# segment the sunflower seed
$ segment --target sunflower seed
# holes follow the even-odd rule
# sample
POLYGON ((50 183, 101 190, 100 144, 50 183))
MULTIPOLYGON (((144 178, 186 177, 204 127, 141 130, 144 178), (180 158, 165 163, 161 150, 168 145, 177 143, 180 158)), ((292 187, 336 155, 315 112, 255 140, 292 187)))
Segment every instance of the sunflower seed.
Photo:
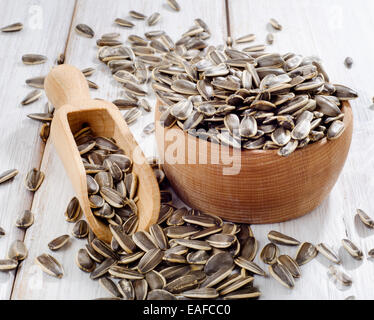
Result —
POLYGON ((299 266, 300 266, 307 263, 313 259, 314 258, 315 258, 318 253, 318 252, 315 246, 312 244, 308 242, 304 242, 300 244, 297 251, 295 260, 299 266))
POLYGON ((147 20, 147 22, 148 26, 152 26, 156 24, 158 24, 156 23, 160 20, 161 16, 160 13, 156 12, 152 14, 147 20))
POLYGON ((276 262, 279 251, 278 247, 276 245, 272 243, 267 243, 269 244, 265 245, 260 254, 260 257, 262 261, 266 264, 272 265, 273 264, 276 262))
MULTIPOLYGON (((90 275, 90 278, 93 280, 99 278, 107 273, 111 267, 112 267, 116 264, 116 260, 112 258, 107 258, 102 262, 94 269, 90 275)), ((92 258, 91 255, 90 257, 92 258)), ((86 271, 85 269, 84 271, 86 271)))
POLYGON ((294 279, 292 275, 285 266, 276 262, 276 263, 273 264, 269 266, 269 272, 272 276, 276 280, 283 285, 288 288, 293 288, 294 286, 294 279))
POLYGON ((225 267, 232 267, 234 262, 232 256, 227 252, 220 252, 211 256, 206 263, 204 267, 204 271, 208 276, 213 274, 217 272, 220 268, 225 267))
POLYGON ((0 259, 0 271, 7 271, 15 269, 18 265, 18 261, 14 259, 0 259))
POLYGON ((339 120, 336 120, 332 122, 327 132, 327 138, 330 140, 336 139, 340 137, 343 132, 345 128, 344 122, 343 122, 339 120))
POLYGON ((277 258, 277 263, 282 265, 291 273, 294 278, 299 278, 301 275, 300 267, 294 259, 287 255, 282 255, 277 258))
POLYGON ((125 19, 117 18, 116 18, 114 22, 118 25, 124 27, 130 28, 134 27, 134 24, 131 22, 125 19))
POLYGON ((44 63, 47 61, 47 57, 43 55, 35 54, 26 54, 22 56, 22 60, 24 64, 29 65, 43 64, 44 63))
MULTIPOLYGON (((36 78, 32 78, 28 79, 25 81, 28 86, 39 89, 44 89, 44 83, 45 77, 34 77, 36 78)), ((38 90, 34 90, 33 92, 37 91, 39 92, 38 90)), ((40 94, 41 96, 41 93, 40 94)))
POLYGON ((81 220, 77 222, 76 222, 74 226, 72 231, 72 235, 77 238, 83 238, 87 237, 89 230, 89 228, 87 223, 85 220, 81 220))
POLYGON ((353 63, 353 59, 350 57, 346 57, 344 61, 344 63, 347 68, 351 68, 353 63))
POLYGON ((264 276, 266 275, 265 271, 261 268, 255 263, 249 260, 242 257, 241 257, 234 259, 235 264, 251 272, 259 275, 264 276))
POLYGON ((17 32, 22 30, 23 28, 23 24, 19 22, 18 23, 14 23, 1 28, 0 30, 3 32, 17 32))
POLYGON ((77 24, 75 28, 76 32, 81 35, 88 38, 93 38, 95 34, 91 27, 85 24, 77 24))
POLYGON ((261 293, 257 288, 253 287, 249 287, 247 288, 238 290, 226 295, 223 299, 226 300, 247 299, 254 298, 258 298, 261 294, 261 293))
POLYGON ((133 280, 138 279, 143 279, 144 277, 145 276, 137 271, 133 270, 132 270, 126 267, 120 266, 111 266, 109 270, 109 274, 116 278, 123 279, 133 280))
POLYGON ((240 44, 238 43, 243 43, 250 42, 254 41, 256 37, 255 34, 249 34, 242 36, 236 39, 235 42, 235 43, 240 44))
POLYGON ((339 264, 341 263, 340 259, 336 253, 327 245, 323 243, 321 243, 316 246, 316 247, 318 251, 328 259, 334 263, 339 264))
POLYGON ((129 10, 129 15, 134 18, 136 19, 143 20, 147 17, 143 14, 139 12, 132 10, 130 12, 129 10))
POLYGON ((62 235, 50 241, 48 244, 49 249, 54 251, 58 250, 64 246, 68 243, 70 238, 69 235, 62 235))
POLYGON ((80 206, 79 200, 75 197, 71 199, 71 200, 69 203, 65 212, 66 221, 71 222, 73 222, 77 221, 80 217, 82 213, 82 210, 80 206))
POLYGON ((125 233, 122 227, 110 225, 109 227, 111 232, 113 236, 117 241, 120 246, 125 252, 129 254, 133 253, 136 248, 136 246, 134 242, 130 236, 125 233))
POLYGON ((266 41, 269 45, 273 44, 274 40, 274 34, 272 33, 268 33, 266 37, 266 41))
MULTIPOLYGON (((374 228, 374 221, 366 212, 361 209, 357 209, 357 215, 358 215, 360 219, 364 224, 365 225, 370 228, 374 228)), ((1 182, 1 178, 0 180, 1 182)))
POLYGON ((110 279, 106 277, 104 277, 99 279, 99 284, 109 292, 112 296, 117 297, 122 297, 122 295, 114 282, 110 279))
POLYGON ((282 27, 276 19, 272 18, 271 17, 270 21, 269 21, 273 28, 277 30, 282 30, 282 27))
POLYGON ((341 242, 344 248, 354 259, 358 260, 362 260, 363 258, 363 253, 351 240, 347 239, 342 239, 342 241, 341 242))
POLYGON ((268 239, 272 242, 276 244, 282 245, 286 245, 295 246, 300 244, 301 243, 297 240, 293 238, 279 232, 275 231, 270 231, 268 234, 268 239))
POLYGON ((150 291, 147 296, 147 300, 177 300, 175 296, 171 293, 165 290, 161 289, 156 289, 150 291))
POLYGON ((138 266, 138 270, 142 273, 146 273, 152 270, 157 267, 158 264, 160 264, 163 258, 164 254, 160 249, 152 249, 148 251, 147 251, 145 255, 140 259, 138 266))
POLYGON ((176 11, 180 11, 180 6, 176 0, 167 0, 167 5, 168 3, 169 7, 176 11))
POLYGON ((8 259, 20 261, 24 260, 27 256, 28 255, 28 251, 23 241, 17 240, 15 240, 10 246, 8 252, 8 259))
POLYGON ((351 286, 352 284, 352 278, 346 273, 340 270, 333 265, 332 265, 330 266, 329 267, 329 273, 341 284, 345 286, 351 286))
POLYGON ((135 298, 135 292, 133 284, 129 280, 123 279, 121 279, 118 283, 118 289, 120 293, 124 300, 134 300, 135 298))
POLYGON ((30 92, 21 102, 22 105, 27 105, 32 103, 36 101, 41 97, 42 93, 40 90, 34 90, 30 92))
POLYGON ((26 229, 31 226, 34 222, 34 214, 29 210, 25 210, 19 215, 15 223, 16 227, 26 229))
POLYGON ((0 184, 5 182, 15 177, 19 172, 17 169, 10 169, 0 174, 0 184))
POLYGON ((63 269, 60 263, 52 256, 48 254, 43 253, 43 254, 36 257, 35 261, 41 268, 44 272, 50 275, 61 279, 64 273, 63 269))

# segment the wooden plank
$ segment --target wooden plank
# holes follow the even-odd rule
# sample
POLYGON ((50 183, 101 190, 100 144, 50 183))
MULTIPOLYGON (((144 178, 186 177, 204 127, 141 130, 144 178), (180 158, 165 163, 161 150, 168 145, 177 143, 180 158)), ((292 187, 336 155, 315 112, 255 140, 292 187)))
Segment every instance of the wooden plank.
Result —
MULTIPOLYGON (((6 231, 6 235, 0 241, 0 258, 5 257, 9 246, 15 239, 23 239, 25 233, 14 226, 17 215, 25 209, 30 209, 34 195, 23 187, 23 181, 28 171, 34 167, 39 168, 44 147, 39 136, 40 123, 31 120, 26 117, 27 113, 44 112, 46 97, 28 106, 21 106, 20 102, 32 89, 25 84, 25 79, 46 74, 59 53, 64 51, 70 23, 69 16, 73 16, 74 0, 66 1, 62 4, 59 0, 37 2, 18 0, 10 2, 5 0, 0 0, 0 11, 2 12, 1 27, 16 22, 22 22, 25 26, 21 32, 13 33, 0 33, 0 68, 2 76, 0 78, 0 98, 1 102, 0 115, 0 172, 16 167, 20 173, 13 181, 0 185, 0 224, 6 231), (47 55, 48 61, 45 65, 28 66, 24 65, 21 60, 22 54, 35 53, 47 55), (65 15, 61 16, 63 10, 65 15)), ((0 272, 0 299, 8 299, 11 293, 15 272, 0 272)))
MULTIPOLYGON (((321 0, 301 2, 294 0, 277 1, 273 0, 256 1, 252 0, 245 1, 229 0, 231 34, 234 39, 248 33, 255 33, 257 37, 256 43, 264 43, 266 35, 271 29, 267 24, 270 18, 276 18, 283 26, 283 31, 273 31, 275 38, 274 44, 268 48, 268 52, 293 52, 305 55, 316 55, 320 57, 333 83, 342 83, 359 91, 360 98, 352 102, 354 117, 354 133, 350 153, 340 178, 328 198, 312 213, 299 219, 280 224, 254 226, 253 230, 260 243, 260 249, 267 243, 266 235, 270 230, 275 229, 295 237, 302 241, 309 241, 313 243, 326 242, 342 255, 344 268, 353 277, 353 286, 341 291, 330 281, 326 271, 329 264, 325 258, 318 256, 316 260, 302 267, 302 278, 296 281, 296 286, 294 290, 283 288, 272 279, 256 278, 255 282, 261 289, 264 299, 342 299, 353 294, 359 299, 373 299, 374 295, 370 285, 374 279, 372 261, 365 259, 359 263, 354 261, 341 249, 340 240, 345 237, 351 238, 366 252, 374 246, 374 232, 362 227, 354 217, 356 208, 360 207, 372 214, 374 199, 371 194, 373 166, 373 148, 371 142, 374 137, 373 114, 369 107, 374 90, 371 75, 374 71, 371 56, 374 46, 370 39, 374 24, 372 18, 374 11, 374 4, 370 1, 357 1, 353 7, 350 1, 333 0, 327 3, 321 0), (352 69, 347 69, 343 63, 346 56, 351 56, 354 61, 352 69)), ((295 254, 296 249, 281 247, 281 252, 295 254)))
MULTIPOLYGON (((76 252, 86 243, 82 240, 72 239, 69 247, 59 252, 53 254, 61 261, 65 269, 65 275, 60 281, 44 274, 35 266, 33 259, 43 252, 48 252, 47 243, 53 237, 71 232, 73 226, 65 221, 63 213, 69 200, 73 195, 73 191, 52 145, 48 143, 43 157, 42 168, 46 174, 45 182, 36 196, 33 205, 33 209, 39 215, 34 227, 27 235, 26 242, 30 249, 29 256, 17 278, 13 298, 18 299, 90 299, 109 295, 99 285, 96 281, 89 280, 88 275, 79 270, 75 265, 74 261, 76 252)), ((181 2, 181 12, 177 13, 168 8, 163 0, 153 1, 140 0, 122 1, 79 0, 73 25, 80 23, 86 23, 94 29, 96 34, 95 39, 107 32, 117 31, 121 33, 122 40, 126 40, 129 34, 136 34, 143 35, 146 30, 165 30, 175 40, 193 24, 193 20, 198 17, 203 18, 214 32, 212 43, 221 43, 226 34, 226 29, 224 17, 224 1, 215 1, 211 0, 200 2, 190 0, 181 2), (113 24, 114 19, 118 17, 126 18, 129 10, 136 10, 149 15, 156 11, 161 12, 162 20, 154 27, 146 27, 145 22, 132 20, 136 26, 131 29, 122 28, 113 24)), ((122 97, 123 91, 117 83, 113 80, 107 67, 97 60, 95 40, 83 38, 72 31, 67 51, 67 62, 80 68, 95 67, 99 70, 90 79, 99 85, 100 89, 92 92, 92 97, 99 97, 110 101, 122 97)), ((143 127, 153 120, 153 112, 143 116, 143 118, 130 127, 136 139, 140 144, 147 157, 156 154, 155 140, 153 136, 145 137, 141 134, 143 127)), ((150 97, 150 103, 155 104, 154 97, 150 97)))

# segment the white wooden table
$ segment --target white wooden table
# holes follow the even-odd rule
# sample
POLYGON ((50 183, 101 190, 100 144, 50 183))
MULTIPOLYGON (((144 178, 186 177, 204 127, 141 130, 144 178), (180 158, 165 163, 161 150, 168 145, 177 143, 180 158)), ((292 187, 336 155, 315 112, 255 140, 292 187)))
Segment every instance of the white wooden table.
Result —
MULTIPOLYGON (((357 206, 374 215, 374 185, 372 178, 374 163, 374 113, 369 107, 374 91, 373 30, 374 2, 370 0, 358 0, 353 3, 347 0, 316 1, 278 0, 200 0, 179 0, 182 10, 178 13, 168 8, 165 0, 67 0, 63 1, 51 0, 0 0, 1 25, 22 21, 25 25, 24 31, 12 34, 0 33, 0 172, 16 167, 21 173, 11 182, 0 185, 0 224, 7 232, 0 240, 0 258, 5 257, 10 243, 16 239, 24 239, 29 251, 29 257, 13 272, 0 272, 0 299, 89 299, 107 296, 105 290, 76 267, 74 260, 77 250, 84 246, 85 240, 72 239, 70 245, 54 254, 64 265, 65 275, 59 280, 43 274, 34 263, 34 257, 48 250, 47 243, 56 236, 71 232, 72 225, 65 222, 64 211, 74 192, 52 145, 48 142, 45 147, 39 136, 40 124, 27 118, 28 113, 45 111, 46 97, 28 106, 21 106, 20 102, 31 89, 26 86, 25 79, 47 73, 59 53, 66 52, 66 62, 81 68, 93 66, 98 70, 91 78, 101 87, 91 95, 112 101, 124 93, 111 77, 106 66, 97 60, 95 41, 77 35, 72 28, 79 23, 85 23, 93 27, 97 37, 106 32, 119 31, 124 41, 130 33, 142 35, 147 30, 166 30, 175 41, 199 17, 206 21, 212 32, 211 43, 220 44, 227 38, 228 29, 233 38, 249 33, 257 34, 256 43, 264 43, 269 28, 266 23, 274 16, 283 26, 282 32, 275 32, 275 42, 267 51, 286 52, 290 51, 307 55, 316 55, 321 58, 332 80, 349 86, 358 90, 360 98, 352 102, 354 114, 354 133, 351 149, 343 171, 329 197, 312 213, 296 220, 278 224, 252 226, 261 247, 267 243, 266 235, 269 230, 274 229, 291 235, 302 241, 326 242, 341 254, 343 268, 353 277, 353 286, 342 291, 332 283, 327 274, 328 261, 320 256, 302 268, 302 276, 292 291, 284 288, 272 279, 256 277, 255 282, 263 292, 262 299, 342 299, 353 294, 358 299, 374 299, 374 262, 365 258, 362 262, 353 261, 340 247, 340 240, 345 237, 352 238, 365 252, 374 247, 374 232, 364 228, 354 217, 357 206), (133 30, 114 26, 113 21, 116 17, 127 17, 130 9, 150 14, 158 10, 163 17, 155 27, 147 27, 144 22, 136 21, 133 30), (34 195, 23 187, 24 176, 33 167, 39 168, 47 174, 43 185, 34 195), (13 225, 17 216, 24 209, 31 209, 35 214, 35 224, 24 233, 13 225), (38 53, 48 55, 48 64, 34 66, 24 66, 20 57, 26 53, 38 53), (348 70, 343 63, 346 56, 354 57, 354 66, 348 70)), ((154 136, 143 137, 141 133, 144 126, 153 120, 152 112, 130 127, 146 156, 157 155, 154 136)), ((282 252, 294 254, 295 248, 282 248, 282 252)))

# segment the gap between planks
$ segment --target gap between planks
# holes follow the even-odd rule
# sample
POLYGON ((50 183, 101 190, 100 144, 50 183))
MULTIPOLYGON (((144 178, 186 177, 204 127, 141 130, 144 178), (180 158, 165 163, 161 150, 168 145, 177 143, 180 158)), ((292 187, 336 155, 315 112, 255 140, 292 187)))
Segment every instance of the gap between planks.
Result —
MULTIPOLYGON (((66 54, 67 48, 70 37, 73 27, 73 23, 75 15, 76 15, 77 5, 78 0, 75 0, 73 12, 70 23, 69 30, 67 37, 65 40, 64 50, 63 50, 64 57, 66 54)), ((18 276, 19 266, 20 265, 18 265, 15 271, 15 275, 13 279, 12 287, 10 293, 9 300, 12 300, 15 284, 18 276)), ((46 143, 43 143, 41 149, 41 154, 40 161, 38 166, 38 170, 40 170, 44 157, 46 145, 46 143)), ((29 208, 27 209, 31 210, 34 202, 35 193, 33 193, 29 208)), ((22 241, 25 241, 28 229, 25 229, 24 233, 23 234, 22 241)))

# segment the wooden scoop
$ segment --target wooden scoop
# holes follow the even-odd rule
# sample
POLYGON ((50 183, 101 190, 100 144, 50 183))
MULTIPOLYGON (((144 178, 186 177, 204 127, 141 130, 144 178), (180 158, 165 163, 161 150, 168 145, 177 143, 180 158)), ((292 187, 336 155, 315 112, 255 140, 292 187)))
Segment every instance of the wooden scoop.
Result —
POLYGON ((52 69, 45 80, 45 90, 49 100, 55 108, 50 135, 57 151, 74 188, 87 221, 95 235, 100 239, 109 243, 112 237, 111 233, 108 227, 94 216, 90 208, 87 190, 86 175, 84 167, 72 133, 78 131, 84 123, 88 123, 95 135, 114 138, 117 144, 133 161, 133 171, 139 178, 138 196, 139 200, 137 202, 139 223, 138 230, 146 230, 151 225, 157 222, 160 208, 160 194, 158 184, 151 168, 147 163, 141 149, 137 144, 117 107, 112 103, 101 100, 94 100, 90 98, 89 89, 85 76, 76 68, 69 65, 61 65, 52 69))

